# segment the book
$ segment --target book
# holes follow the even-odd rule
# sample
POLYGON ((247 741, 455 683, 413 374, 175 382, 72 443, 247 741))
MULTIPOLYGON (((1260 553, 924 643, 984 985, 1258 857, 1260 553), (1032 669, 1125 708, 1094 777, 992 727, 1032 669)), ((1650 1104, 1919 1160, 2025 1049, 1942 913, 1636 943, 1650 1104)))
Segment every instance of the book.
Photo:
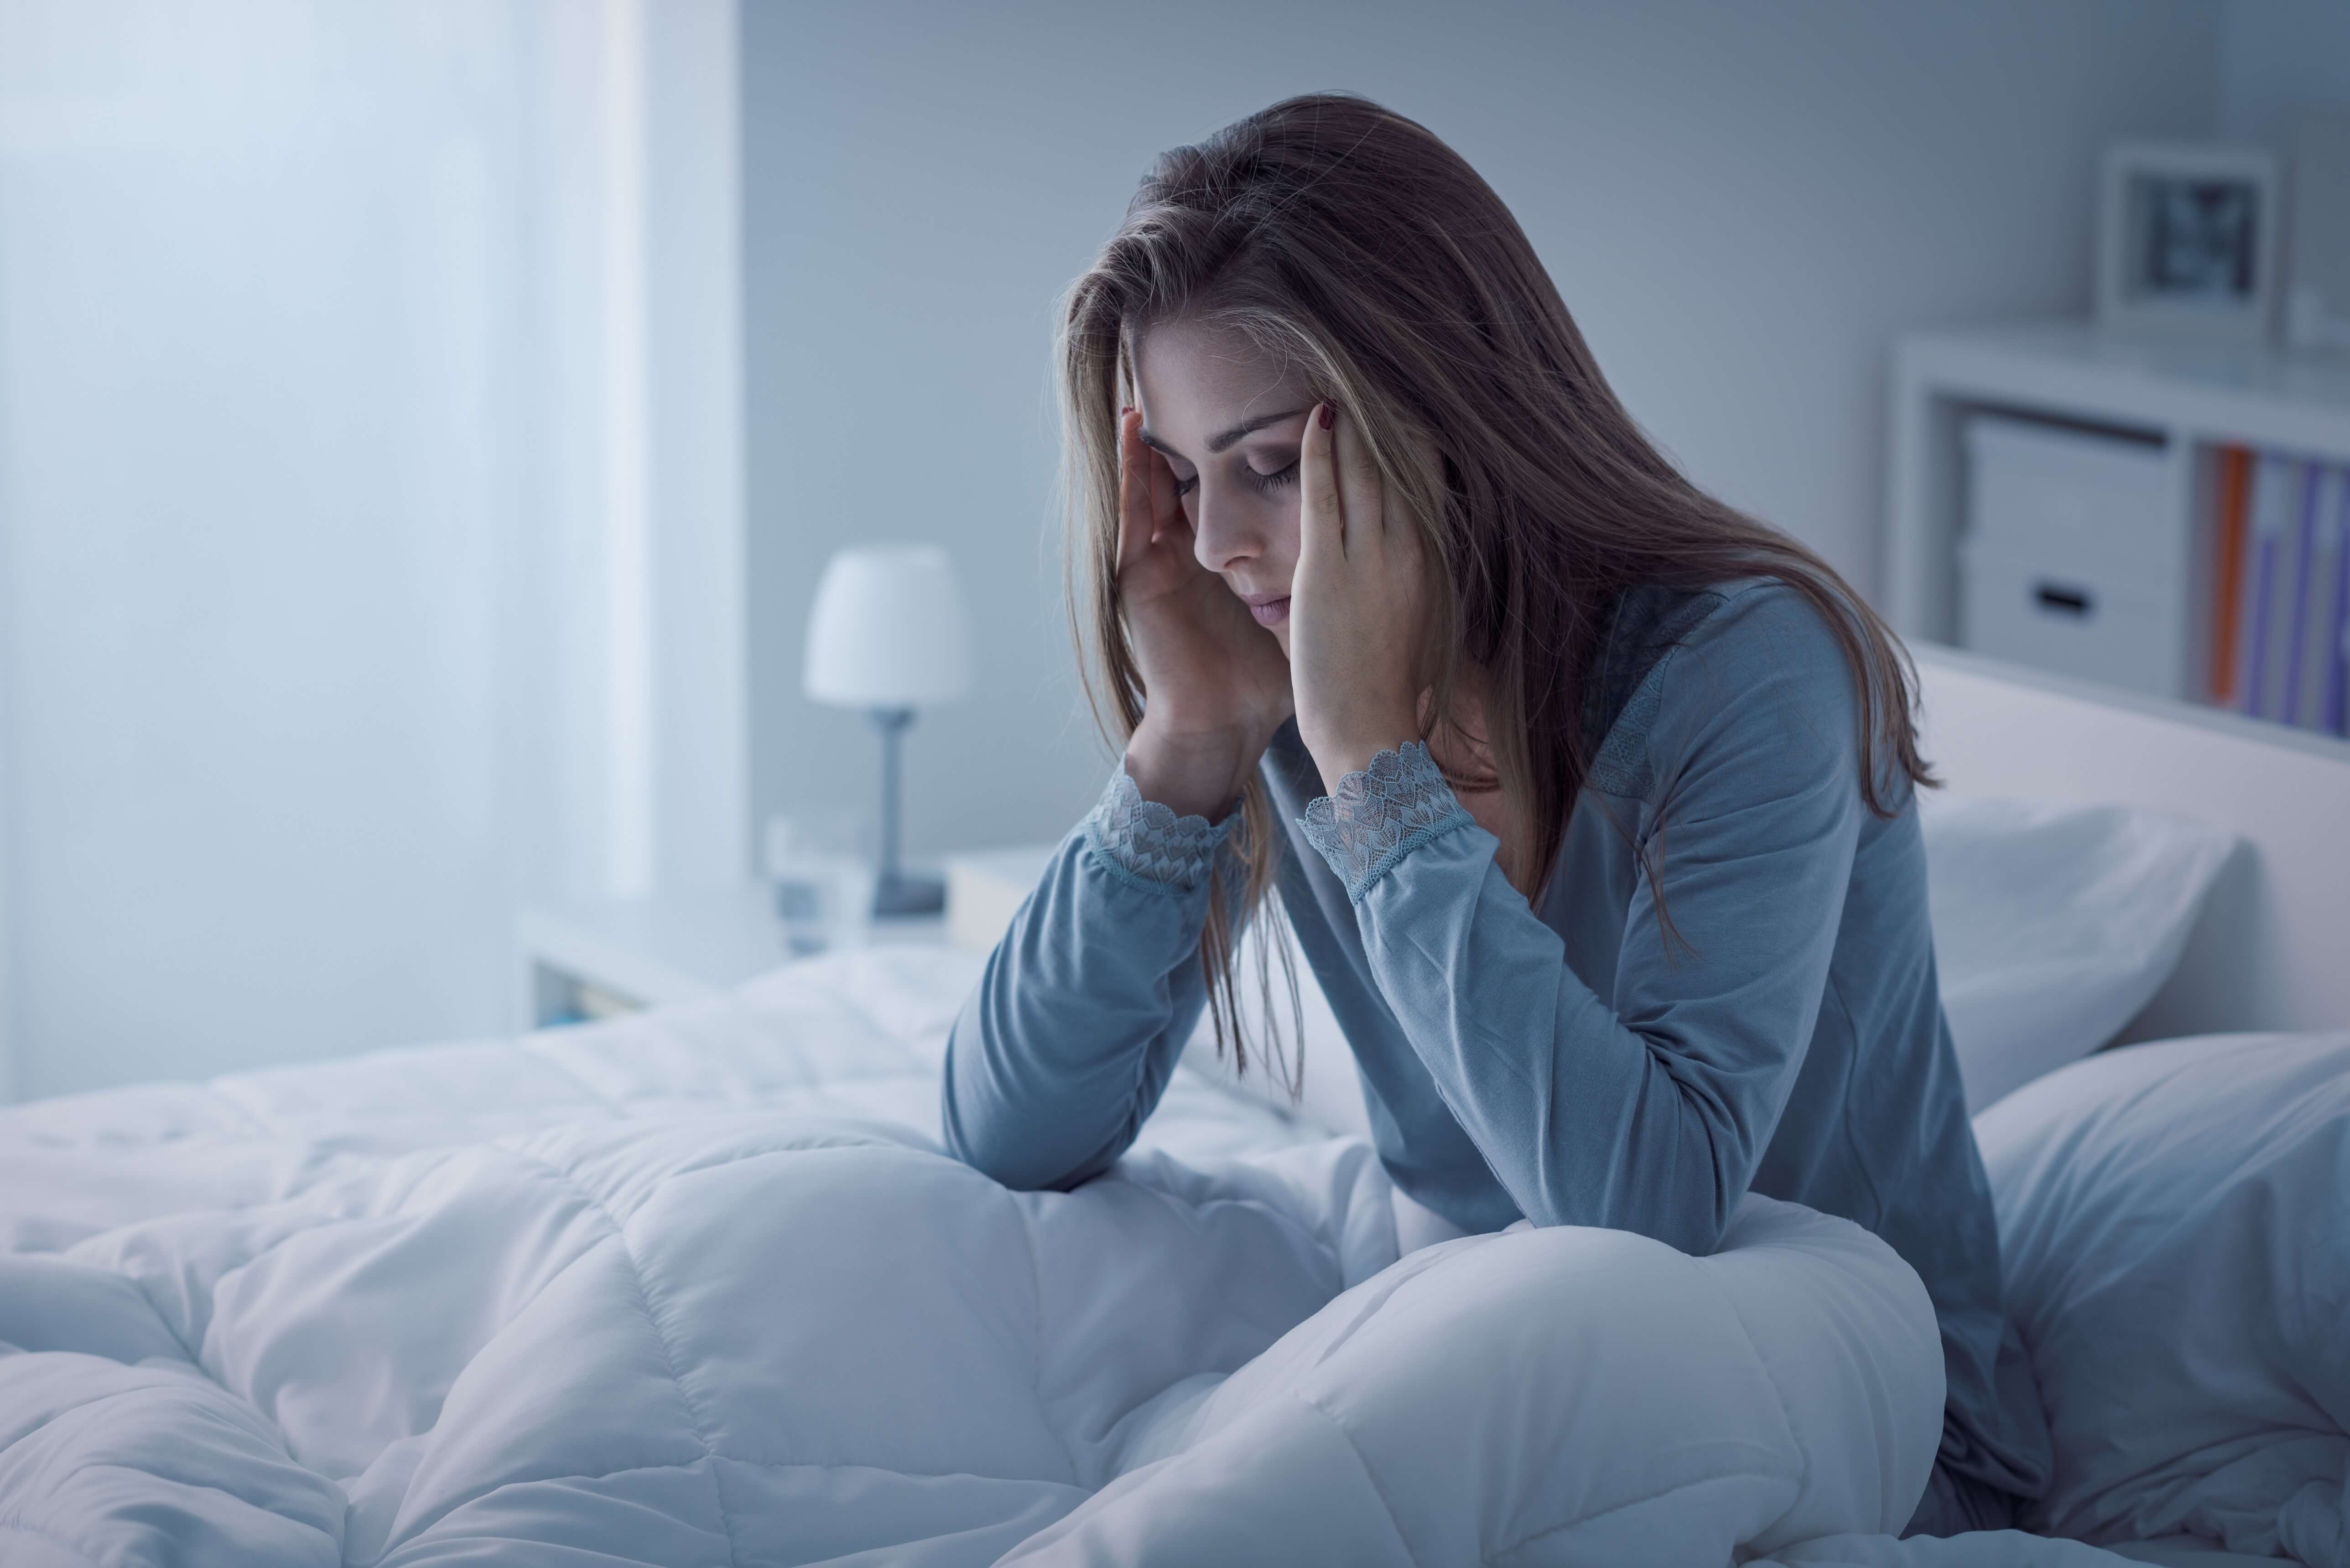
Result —
POLYGON ((2316 595, 2319 504, 2330 472, 2323 465, 2312 462, 2302 466, 2289 540, 2291 547, 2287 566, 2278 584, 2278 616, 2283 639, 2279 652, 2280 695, 2272 715, 2287 724, 2302 724, 2304 692, 2314 687, 2319 653, 2309 647, 2312 620, 2323 621, 2323 612, 2312 602, 2316 595))
POLYGON ((2304 500, 2305 543, 2299 555, 2293 603, 2293 666, 2280 718, 2294 726, 2317 731, 2326 730, 2337 639, 2333 630, 2332 618, 2341 544, 2339 533, 2341 494, 2345 484, 2350 484, 2350 470, 2314 462, 2310 468, 2304 500))
POLYGON ((2219 458, 2211 657, 2209 696, 2214 703, 2228 705, 2236 701, 2239 671, 2239 624, 2244 566, 2248 498, 2252 471, 2252 453, 2243 447, 2222 447, 2219 458))
POLYGON ((2350 739, 2350 469, 2337 470, 2340 479, 2333 507, 2334 552, 2331 601, 2323 640, 2325 691, 2321 728, 2350 739))
POLYGON ((2263 453, 2257 462, 2252 485, 2240 614, 2241 678, 2236 708, 2248 715, 2275 717, 2282 687, 2279 666, 2285 659, 2282 630, 2286 617, 2277 614, 2282 595, 2279 587, 2291 511, 2297 495, 2301 465, 2287 458, 2263 453))

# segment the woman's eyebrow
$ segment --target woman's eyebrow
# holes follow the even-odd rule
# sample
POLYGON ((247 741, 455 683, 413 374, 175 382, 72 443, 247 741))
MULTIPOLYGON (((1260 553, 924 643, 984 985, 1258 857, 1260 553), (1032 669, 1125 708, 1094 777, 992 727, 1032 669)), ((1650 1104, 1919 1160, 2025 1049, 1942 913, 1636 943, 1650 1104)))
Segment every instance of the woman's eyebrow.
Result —
POLYGON ((1208 444, 1211 453, 1220 453, 1245 436, 1258 430, 1294 417, 1306 410, 1301 409, 1293 410, 1261 416, 1234 426, 1211 438, 1208 444))
MULTIPOLYGON (((1306 410, 1293 410, 1257 417, 1232 427, 1211 438, 1207 444, 1211 454, 1222 452, 1247 435, 1265 427, 1296 416, 1306 410)), ((1145 427, 1139 434, 1142 443, 1168 456, 1189 461, 1183 454, 1160 441, 1145 427)))

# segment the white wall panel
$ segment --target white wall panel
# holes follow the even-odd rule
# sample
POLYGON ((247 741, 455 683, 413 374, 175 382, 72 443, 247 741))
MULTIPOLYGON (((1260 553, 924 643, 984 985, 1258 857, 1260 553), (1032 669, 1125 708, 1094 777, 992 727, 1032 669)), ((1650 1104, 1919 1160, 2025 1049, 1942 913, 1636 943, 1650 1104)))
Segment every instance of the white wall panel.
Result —
POLYGON ((735 326, 732 93, 733 10, 715 0, 588 7, 546 0, 0 0, 0 639, 10 1021, 19 1093, 38 1094, 151 1075, 180 1076, 506 1025, 513 906, 525 891, 701 879, 743 864, 738 494, 706 471, 739 462, 735 326), (681 431, 659 424, 660 406, 692 410, 681 431), (692 171, 666 184, 660 159, 692 171))

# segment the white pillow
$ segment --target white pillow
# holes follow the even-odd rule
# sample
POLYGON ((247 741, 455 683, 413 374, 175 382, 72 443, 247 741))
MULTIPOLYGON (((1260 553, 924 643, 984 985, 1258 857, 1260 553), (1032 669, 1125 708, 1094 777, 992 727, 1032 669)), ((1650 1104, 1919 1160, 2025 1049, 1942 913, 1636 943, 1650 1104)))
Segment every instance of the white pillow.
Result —
POLYGON ((1939 986, 1972 1114, 2016 1087, 2106 1044, 2151 999, 2175 967, 2210 887, 2238 843, 2234 836, 2189 820, 2135 808, 1919 794, 1939 986))
MULTIPOLYGON (((1919 793, 1940 991, 1972 1114, 2022 1084, 2104 1045, 2150 1000, 2175 966, 2210 887, 2236 844, 2235 836, 2190 820, 2137 809, 1919 793)), ((1329 1132, 1369 1136, 1351 1052, 1302 954, 1296 964, 1305 1023, 1303 1097, 1294 1105, 1279 1081, 1256 1064, 1239 1084, 1213 1056, 1205 1018, 1186 1054, 1187 1064, 1329 1132)), ((1251 929, 1239 956, 1243 1019, 1253 1046, 1268 1038, 1254 981, 1260 927, 1251 929)), ((1292 1033, 1277 971, 1274 990, 1284 1041, 1292 1033)))
POLYGON ((2007 1097, 1974 1122, 1999 1216, 2007 1306, 2031 1355, 2055 1449, 2053 1490, 2028 1523, 2050 1532, 2101 1543, 2187 1534, 2256 1557, 2286 1553, 2308 1564, 2350 1562, 2344 1486, 2350 1476, 2350 1032, 2326 1034, 2204 1036, 2111 1051, 2064 1068, 2007 1097))

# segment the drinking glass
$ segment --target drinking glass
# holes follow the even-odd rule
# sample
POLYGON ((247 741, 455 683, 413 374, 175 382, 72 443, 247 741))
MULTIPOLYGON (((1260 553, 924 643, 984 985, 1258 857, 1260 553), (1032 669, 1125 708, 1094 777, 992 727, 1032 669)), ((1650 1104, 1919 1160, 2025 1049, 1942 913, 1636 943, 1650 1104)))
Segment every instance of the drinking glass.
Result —
POLYGON ((875 866, 865 842, 870 836, 854 815, 796 815, 770 817, 764 834, 764 863, 786 949, 795 958, 864 944, 869 934, 876 886, 875 866))

